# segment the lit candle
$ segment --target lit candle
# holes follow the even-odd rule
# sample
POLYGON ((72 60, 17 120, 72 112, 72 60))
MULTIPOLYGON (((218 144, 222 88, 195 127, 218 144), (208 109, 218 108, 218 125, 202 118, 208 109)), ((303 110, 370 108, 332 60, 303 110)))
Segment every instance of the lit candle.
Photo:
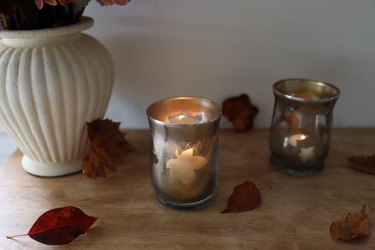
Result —
POLYGON ((207 162, 205 158, 201 156, 193 156, 193 149, 191 148, 186 150, 179 154, 178 150, 175 151, 176 159, 170 159, 167 163, 166 168, 169 169, 170 177, 173 182, 181 183, 185 185, 191 185, 196 180, 196 175, 195 171, 203 167, 207 162))
POLYGON ((270 160, 274 168, 289 175, 300 176, 310 176, 320 173, 324 166, 324 161, 329 150, 330 138, 330 129, 332 125, 332 111, 340 93, 339 89, 331 84, 310 79, 292 78, 277 81, 273 86, 273 92, 275 99, 269 139, 271 154, 270 160))
POLYGON ((302 98, 306 100, 312 100, 316 101, 320 99, 316 94, 313 94, 315 93, 310 91, 304 90, 300 91, 297 91, 291 94, 293 97, 302 98))
POLYGON ((288 144, 295 147, 297 146, 297 142, 300 141, 307 139, 308 137, 307 135, 300 133, 299 134, 295 134, 289 137, 288 138, 288 144))
POLYGON ((190 113, 181 113, 173 115, 172 115, 168 117, 169 122, 173 124, 197 124, 201 122, 203 117, 202 114, 198 114, 194 115, 190 113))
POLYGON ((217 162, 217 153, 218 131, 220 119, 220 105, 206 99, 191 97, 176 97, 161 100, 154 103, 148 107, 147 112, 150 127, 152 143, 151 180, 155 187, 156 194, 159 201, 163 204, 174 208, 189 209, 201 208, 211 200, 216 189, 219 168, 217 162))

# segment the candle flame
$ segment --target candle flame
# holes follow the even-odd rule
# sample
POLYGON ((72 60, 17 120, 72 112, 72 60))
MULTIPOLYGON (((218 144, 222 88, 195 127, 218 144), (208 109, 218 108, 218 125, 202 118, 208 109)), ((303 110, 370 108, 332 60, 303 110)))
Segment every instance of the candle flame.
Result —
POLYGON ((308 138, 308 135, 307 135, 300 133, 299 134, 295 134, 285 139, 288 140, 284 143, 287 143, 292 146, 296 147, 297 146, 297 142, 302 141, 308 138))

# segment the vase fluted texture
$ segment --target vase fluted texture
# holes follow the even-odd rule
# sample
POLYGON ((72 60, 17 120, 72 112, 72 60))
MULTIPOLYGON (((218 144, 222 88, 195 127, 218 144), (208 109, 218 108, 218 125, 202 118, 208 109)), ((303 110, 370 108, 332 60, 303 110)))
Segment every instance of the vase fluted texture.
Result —
POLYGON ((80 163, 88 148, 86 123, 104 116, 111 95, 114 77, 114 66, 110 55, 102 44, 92 37, 80 32, 89 28, 93 25, 93 19, 84 16, 78 24, 50 29, 18 31, 0 31, 0 54, 0 124, 17 145, 24 155, 22 159, 22 167, 31 174, 41 176, 60 176, 80 171, 80 163))

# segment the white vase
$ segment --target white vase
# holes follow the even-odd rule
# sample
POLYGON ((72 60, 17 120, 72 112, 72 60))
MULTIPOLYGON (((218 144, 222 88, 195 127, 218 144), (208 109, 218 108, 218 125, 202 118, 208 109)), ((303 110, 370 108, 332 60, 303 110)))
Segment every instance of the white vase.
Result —
POLYGON ((111 95, 114 77, 114 66, 109 53, 96 39, 80 32, 93 26, 93 19, 84 16, 78 24, 49 29, 17 31, 0 31, 0 52, 0 124, 15 142, 24 155, 22 159, 22 167, 31 174, 41 176, 61 176, 76 172, 81 170, 80 163, 88 148, 86 123, 104 116, 111 95))

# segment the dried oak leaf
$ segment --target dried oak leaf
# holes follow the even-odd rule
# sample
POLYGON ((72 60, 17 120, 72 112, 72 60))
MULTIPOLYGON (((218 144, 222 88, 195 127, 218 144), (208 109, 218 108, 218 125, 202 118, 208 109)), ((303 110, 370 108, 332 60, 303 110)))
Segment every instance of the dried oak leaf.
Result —
POLYGON ((237 132, 245 132, 253 127, 254 119, 258 112, 259 111, 257 107, 251 104, 249 96, 243 93, 242 95, 226 99, 223 103, 222 113, 231 121, 234 127, 237 132))
POLYGON ((253 182, 249 181, 245 181, 245 182, 234 187, 233 192, 228 199, 227 203, 227 207, 220 213, 231 213, 247 211, 257 208, 260 204, 261 200, 261 195, 259 190, 253 182))
POLYGON ((347 157, 347 159, 351 165, 353 167, 361 171, 375 175, 375 154, 368 156, 353 156, 347 157))
POLYGON ((354 214, 348 213, 345 218, 334 222, 330 226, 330 233, 332 238, 338 240, 351 240, 356 239, 365 238, 369 237, 370 233, 369 227, 369 223, 366 211, 366 205, 363 205, 362 209, 358 212, 354 214))
POLYGON ((88 154, 83 159, 81 164, 84 175, 94 179, 98 177, 107 177, 111 172, 115 170, 115 165, 121 163, 123 158, 130 152, 131 148, 130 144, 125 139, 125 134, 119 130, 120 123, 114 122, 107 119, 103 120, 99 119, 92 122, 87 123, 88 135, 91 144, 91 148, 88 154))
POLYGON ((85 214, 82 210, 76 207, 70 206, 65 207, 57 208, 48 211, 41 215, 34 224, 31 228, 27 234, 22 235, 8 236, 7 238, 11 239, 22 236, 28 236, 35 240, 44 244, 51 245, 62 245, 70 243, 80 235, 86 233, 92 225, 97 219, 96 217, 89 216, 85 214))
POLYGON ((287 110, 281 117, 281 120, 286 122, 289 126, 291 128, 298 128, 300 123, 299 118, 295 111, 291 111, 287 110))

